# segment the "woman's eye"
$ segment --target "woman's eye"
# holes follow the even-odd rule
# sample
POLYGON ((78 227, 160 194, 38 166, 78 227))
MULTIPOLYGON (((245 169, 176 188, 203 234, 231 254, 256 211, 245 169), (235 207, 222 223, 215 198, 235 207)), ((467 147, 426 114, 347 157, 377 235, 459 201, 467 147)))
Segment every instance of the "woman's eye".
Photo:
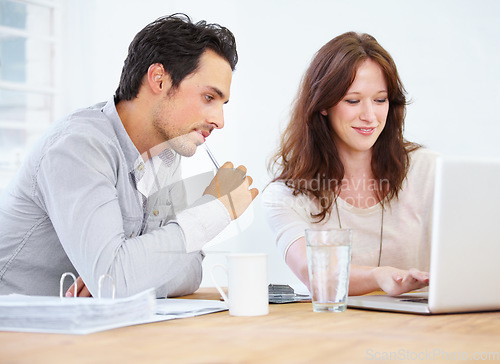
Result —
POLYGON ((378 103, 385 103, 387 100, 387 98, 381 98, 374 100, 378 103))
POLYGON ((349 104, 357 104, 359 101, 360 100, 344 100, 349 104))

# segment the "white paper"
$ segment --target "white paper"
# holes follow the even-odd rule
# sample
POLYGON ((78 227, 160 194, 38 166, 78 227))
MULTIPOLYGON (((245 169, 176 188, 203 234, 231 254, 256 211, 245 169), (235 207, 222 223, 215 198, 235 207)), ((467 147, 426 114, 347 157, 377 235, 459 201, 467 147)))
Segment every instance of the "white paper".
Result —
POLYGON ((173 316, 173 318, 191 317, 205 314, 227 310, 228 308, 224 301, 208 300, 182 299, 158 299, 156 302, 156 316, 173 316))
POLYGON ((13 331, 68 334, 87 334, 121 327, 195 316, 227 310, 225 302, 210 300, 173 299, 154 299, 154 291, 150 290, 130 297, 118 299, 72 298, 14 295, 8 295, 0 296, 0 331, 13 331))

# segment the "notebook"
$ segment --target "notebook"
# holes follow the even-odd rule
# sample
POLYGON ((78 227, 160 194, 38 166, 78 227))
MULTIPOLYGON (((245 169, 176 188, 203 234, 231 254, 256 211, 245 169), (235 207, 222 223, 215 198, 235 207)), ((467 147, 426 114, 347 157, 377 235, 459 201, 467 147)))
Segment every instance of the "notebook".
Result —
POLYGON ((436 164, 430 267, 430 282, 428 292, 416 294, 406 294, 399 296, 378 295, 352 296, 348 298, 348 307, 356 308, 425 314, 451 313, 500 310, 500 288, 498 281, 500 274, 500 160, 478 160, 440 157, 436 164))

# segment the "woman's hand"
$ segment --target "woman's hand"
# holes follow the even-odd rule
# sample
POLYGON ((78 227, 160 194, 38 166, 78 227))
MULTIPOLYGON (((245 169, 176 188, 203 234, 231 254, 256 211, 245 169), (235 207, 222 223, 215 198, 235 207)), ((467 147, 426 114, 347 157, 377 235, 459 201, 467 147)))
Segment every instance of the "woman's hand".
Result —
POLYGON ((72 284, 65 294, 66 297, 73 297, 74 295, 75 288, 75 284, 77 285, 77 296, 80 297, 92 297, 91 293, 90 293, 85 284, 81 278, 82 277, 78 277, 76 283, 72 284))
POLYGON ((402 270, 391 267, 380 267, 374 269, 373 274, 378 286, 389 295, 398 295, 425 287, 429 285, 429 273, 420 271, 414 268, 407 270, 402 270))
MULTIPOLYGON (((360 266, 352 264, 350 269, 349 288, 349 295, 353 296, 366 294, 372 292, 382 290, 391 295, 397 295, 419 289, 428 286, 429 282, 429 273, 420 271, 414 268, 407 270, 403 270, 388 266, 380 267, 376 267, 360 266)), ((286 257, 286 263, 303 283, 309 288, 309 282, 307 262, 305 238, 303 237, 298 239, 289 247, 286 257)))

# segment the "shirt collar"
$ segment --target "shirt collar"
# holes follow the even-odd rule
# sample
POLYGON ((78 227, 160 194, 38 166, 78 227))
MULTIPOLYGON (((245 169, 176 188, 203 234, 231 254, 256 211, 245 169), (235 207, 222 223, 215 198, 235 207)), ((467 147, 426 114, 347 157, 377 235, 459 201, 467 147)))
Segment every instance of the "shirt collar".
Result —
POLYGON ((171 167, 173 164, 175 160, 175 156, 174 152, 170 149, 164 149, 163 151, 158 154, 158 156, 161 160, 167 167, 171 167))
POLYGON ((166 181, 175 173, 177 164, 173 165, 176 161, 180 162, 180 156, 169 149, 166 149, 156 156, 154 156, 145 162, 144 163, 141 157, 137 162, 137 168, 131 173, 136 183, 136 189, 147 198, 165 186, 166 181))
POLYGON ((116 109, 114 98, 111 98, 104 106, 101 110, 106 116, 110 121, 116 135, 121 148, 124 154, 127 164, 128 170, 132 171, 139 167, 138 160, 143 161, 136 147, 133 143, 125 129, 116 109))
MULTIPOLYGON (((158 154, 158 158, 153 157, 152 163, 145 163, 142 157, 130 138, 124 127, 116 108, 114 97, 105 104, 101 110, 110 121, 125 157, 129 171, 132 175, 136 184, 136 186, 139 190, 140 182, 146 173, 151 173, 153 177, 157 174, 159 167, 159 163, 163 162, 164 166, 168 168, 172 167, 178 154, 167 148, 162 151, 158 154)), ((152 184, 151 178, 147 178, 144 182, 148 185, 152 184)), ((146 189, 150 189, 149 185, 146 189)))

